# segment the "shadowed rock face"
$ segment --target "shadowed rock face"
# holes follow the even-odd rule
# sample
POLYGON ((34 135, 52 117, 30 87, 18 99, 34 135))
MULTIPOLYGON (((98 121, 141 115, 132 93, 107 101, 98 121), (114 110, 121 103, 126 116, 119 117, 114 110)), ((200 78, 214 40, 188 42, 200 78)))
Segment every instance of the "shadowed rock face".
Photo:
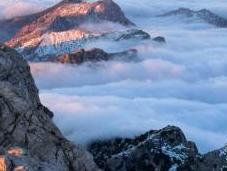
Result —
POLYGON ((194 11, 190 9, 186 8, 179 8, 179 9, 172 11, 169 12, 161 15, 158 17, 165 17, 176 16, 180 16, 188 18, 193 18, 193 20, 202 20, 202 21, 215 26, 220 27, 227 27, 227 19, 225 19, 217 15, 206 9, 198 10, 199 11, 194 11))
POLYGON ((209 153, 205 155, 199 154, 195 144, 193 142, 187 141, 183 133, 178 127, 169 126, 165 128, 157 131, 150 131, 144 134, 133 139, 121 138, 117 138, 109 140, 99 141, 93 142, 88 146, 88 150, 94 155, 94 159, 98 166, 103 169, 107 171, 152 171, 158 170, 165 171, 177 171, 175 170, 184 171, 219 171, 226 167, 227 162, 226 158, 227 154, 226 148, 209 153))
POLYGON ((3 42, 10 40, 17 32, 18 31, 24 26, 27 24, 31 23, 36 17, 35 15, 30 15, 32 16, 22 17, 16 17, 12 19, 4 20, 0 21, 0 41, 3 42))
POLYGON ((57 62, 59 63, 66 64, 81 64, 87 62, 96 62, 113 60, 132 61, 138 60, 137 59, 137 50, 133 49, 121 52, 115 53, 108 53, 102 50, 102 49, 95 48, 93 49, 88 50, 82 49, 80 49, 73 53, 69 54, 65 54, 60 56, 47 59, 47 61, 57 62))
POLYGON ((92 159, 92 156, 81 148, 73 144, 64 138, 59 130, 53 123, 51 119, 53 115, 48 109, 41 104, 38 95, 38 91, 34 83, 34 81, 30 73, 29 67, 25 61, 18 53, 2 44, 0 44, 0 151, 1 161, 5 160, 7 170, 22 169, 32 171, 36 171, 40 170, 47 171, 51 170, 60 171, 70 171, 75 170, 89 171, 98 170, 92 159))
POLYGON ((227 171, 227 144, 226 146, 218 150, 213 151, 208 153, 203 156, 202 160, 202 164, 200 165, 200 169, 205 171, 206 170, 211 170, 209 169, 214 168, 215 171, 217 170, 219 171, 219 170, 223 171, 227 171))

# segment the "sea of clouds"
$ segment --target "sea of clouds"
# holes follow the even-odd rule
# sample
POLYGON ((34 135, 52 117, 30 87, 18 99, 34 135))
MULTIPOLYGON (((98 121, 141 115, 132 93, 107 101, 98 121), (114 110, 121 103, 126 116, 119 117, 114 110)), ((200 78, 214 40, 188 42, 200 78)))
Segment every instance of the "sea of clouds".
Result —
MULTIPOLYGON (((128 43, 100 42, 90 44, 86 47, 99 47, 111 52, 131 48, 138 48, 140 62, 122 62, 116 61, 100 63, 95 65, 89 64, 78 66, 47 63, 31 63, 31 69, 36 82, 40 90, 41 101, 55 113, 54 121, 69 139, 82 144, 98 138, 108 138, 118 136, 132 137, 151 129, 159 129, 169 125, 175 125, 181 127, 188 139, 196 142, 201 152, 206 152, 223 146, 227 141, 227 46, 227 29, 219 28, 201 22, 187 22, 173 18, 155 18, 156 15, 181 7, 186 7, 197 10, 207 8, 220 15, 225 17, 227 8, 225 0, 214 1, 210 0, 170 0, 166 1, 154 0, 116 0, 129 18, 141 28, 150 33, 152 37, 159 36, 164 36, 168 42, 164 45, 156 44, 148 40, 137 44, 133 42, 128 43)), ((50 1, 43 0, 45 8, 50 1)), ((20 2, 29 2, 24 0, 20 2)))

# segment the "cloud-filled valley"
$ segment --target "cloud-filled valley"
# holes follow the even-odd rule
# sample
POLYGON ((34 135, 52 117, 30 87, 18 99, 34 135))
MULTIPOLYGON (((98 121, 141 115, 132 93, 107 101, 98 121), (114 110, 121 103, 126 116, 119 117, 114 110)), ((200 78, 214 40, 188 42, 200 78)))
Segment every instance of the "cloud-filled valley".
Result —
MULTIPOLYGON (((152 129, 159 129, 168 125, 175 125, 181 127, 189 139, 196 142, 201 152, 206 152, 223 146, 227 140, 227 128, 226 124, 227 116, 227 40, 227 29, 216 27, 200 21, 189 21, 174 17, 158 18, 154 16, 182 7, 186 7, 197 10, 207 8, 220 15, 225 17, 225 0, 214 1, 208 0, 197 1, 193 0, 173 0, 167 1, 143 0, 132 3, 132 0, 116 0, 128 17, 142 29, 148 32, 152 37, 159 36, 165 37, 167 44, 160 44, 149 41, 143 41, 139 44, 132 42, 127 43, 123 42, 119 43, 109 41, 105 42, 101 41, 87 45, 87 48, 98 47, 110 52, 114 52, 136 47, 139 54, 139 61, 133 62, 124 62, 120 61, 102 62, 95 64, 84 64, 79 66, 50 63, 30 63, 32 73, 40 90, 41 101, 55 113, 54 121, 69 139, 82 144, 97 138, 106 138, 118 136, 124 136, 131 137, 152 129)), ((21 9, 15 14, 8 14, 6 6, 10 4, 16 5, 15 1, 0 2, 0 8, 4 9, 0 16, 13 16, 31 12, 21 9)), ((43 2, 39 9, 48 7, 57 1, 52 0, 43 2)), ((35 5, 38 1, 17 1, 23 3, 35 5)))

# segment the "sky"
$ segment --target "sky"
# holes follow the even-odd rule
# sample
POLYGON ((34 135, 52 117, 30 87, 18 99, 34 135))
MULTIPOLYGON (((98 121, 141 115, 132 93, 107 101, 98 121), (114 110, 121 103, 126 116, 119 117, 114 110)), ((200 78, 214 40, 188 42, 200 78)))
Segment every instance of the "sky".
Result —
MULTIPOLYGON (((187 21, 180 18, 157 18, 156 15, 182 7, 186 7, 196 10, 207 8, 225 18, 227 7, 225 0, 167 0, 163 1, 157 0, 142 0, 138 1, 128 0, 116 0, 129 18, 140 28, 148 32, 152 37, 159 36, 165 37, 166 45, 155 44, 150 41, 124 43, 104 42, 98 42, 87 45, 87 48, 98 47, 110 52, 124 50, 128 48, 136 48, 139 52, 139 62, 122 62, 118 61, 106 62, 93 65, 86 64, 78 66, 44 63, 30 63, 32 73, 39 88, 42 102, 55 113, 54 121, 68 138, 77 143, 83 144, 98 138, 109 138, 118 136, 131 137, 152 129, 159 129, 169 125, 175 125, 181 127, 188 139, 195 142, 202 153, 222 147, 227 141, 227 103, 227 33, 227 29, 219 28, 200 22, 187 21)), ((57 2, 53 0, 34 1, 18 0, 17 2, 9 0, 1 0, 0 5, 2 18, 29 13, 25 8, 34 6, 34 10, 45 8, 57 2), (18 4, 27 4, 12 13, 9 5, 18 6, 18 4), (38 2, 40 7, 35 7, 38 2)))
POLYGON ((50 7, 50 6, 55 4, 59 1, 53 0, 0 0, 0 18, 10 18, 12 17, 24 15, 40 11, 43 9, 50 7))

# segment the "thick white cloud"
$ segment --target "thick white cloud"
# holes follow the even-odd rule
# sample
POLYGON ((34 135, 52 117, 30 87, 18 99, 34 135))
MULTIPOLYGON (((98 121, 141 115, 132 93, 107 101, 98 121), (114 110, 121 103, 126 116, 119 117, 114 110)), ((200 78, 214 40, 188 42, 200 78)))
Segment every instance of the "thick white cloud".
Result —
MULTIPOLYGON (((142 133, 147 130, 161 128, 169 124, 179 126, 183 129, 189 139, 194 141, 198 144, 200 151, 205 152, 223 146, 227 141, 227 128, 226 124, 227 118, 227 43, 227 29, 221 29, 202 23, 189 23, 174 19, 159 19, 153 17, 156 15, 180 7, 188 7, 194 9, 208 8, 222 16, 227 9, 225 0, 212 1, 208 0, 171 0, 167 1, 153 0, 142 0, 138 1, 126 0, 116 0, 126 12, 129 17, 139 26, 150 33, 153 37, 160 35, 166 37, 166 45, 160 45, 149 42, 142 42, 139 46, 132 42, 127 43, 100 42, 91 44, 87 47, 99 47, 109 51, 123 50, 130 47, 138 48, 140 61, 128 63, 116 61, 92 65, 88 64, 80 66, 75 66, 45 63, 31 64, 32 73, 39 88, 42 102, 55 112, 54 120, 66 136, 75 142, 84 143, 96 138, 105 138, 115 136, 132 136, 142 133)), ((0 1, 0 6, 7 6, 4 4, 16 4, 15 0, 6 2, 0 1)), ((51 1, 42 1, 43 8, 56 2, 51 1)), ((35 5, 35 1, 21 1, 20 2, 35 5)))
POLYGON ((33 73, 37 83, 41 89, 41 100, 46 104, 56 113, 55 121, 64 133, 72 140, 76 142, 83 143, 96 138, 105 138, 113 136, 132 136, 141 133, 150 129, 159 129, 169 124, 180 126, 184 131, 189 139, 194 141, 198 144, 200 151, 205 152, 223 146, 227 140, 226 136, 227 132, 227 127, 225 123, 227 119, 227 109, 226 105, 227 97, 227 52, 226 48, 227 44, 225 38, 227 35, 227 29, 221 29, 202 23, 183 23, 179 21, 162 19, 157 19, 151 18, 148 23, 146 20, 141 21, 143 28, 149 32, 154 36, 163 35, 167 41, 166 45, 157 45, 148 41, 136 46, 134 43, 123 44, 107 42, 101 42, 87 46, 90 47, 96 46, 111 51, 115 51, 118 49, 127 48, 131 46, 139 50, 139 54, 140 62, 113 62, 101 63, 94 65, 88 65, 77 66, 54 64, 47 63, 31 64, 33 73))

